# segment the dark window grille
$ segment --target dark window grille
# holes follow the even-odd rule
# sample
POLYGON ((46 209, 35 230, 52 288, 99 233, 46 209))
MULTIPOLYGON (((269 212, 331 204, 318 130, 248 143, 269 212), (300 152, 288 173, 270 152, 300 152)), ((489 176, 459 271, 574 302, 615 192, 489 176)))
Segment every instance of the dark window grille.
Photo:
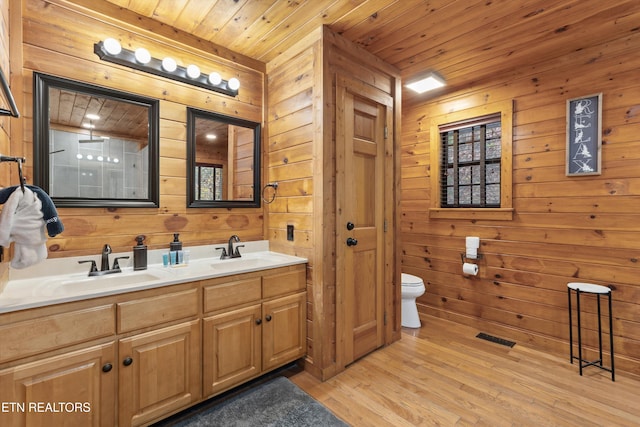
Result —
POLYGON ((501 152, 502 132, 500 114, 496 114, 441 126, 439 128, 442 149, 441 168, 441 208, 500 208, 501 152))
POLYGON ((196 163, 195 170, 195 196, 196 200, 222 200, 223 198, 222 178, 223 166, 216 164, 212 164, 196 163))

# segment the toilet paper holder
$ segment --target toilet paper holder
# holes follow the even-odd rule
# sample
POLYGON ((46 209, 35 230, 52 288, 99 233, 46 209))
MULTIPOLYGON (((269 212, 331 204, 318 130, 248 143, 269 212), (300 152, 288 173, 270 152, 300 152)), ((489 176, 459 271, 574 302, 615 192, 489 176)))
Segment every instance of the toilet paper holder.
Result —
POLYGON ((477 253, 476 257, 472 258, 470 258, 466 256, 466 253, 460 253, 461 259, 462 264, 464 265, 467 260, 474 260, 476 261, 482 259, 482 257, 483 257, 481 253, 477 253))

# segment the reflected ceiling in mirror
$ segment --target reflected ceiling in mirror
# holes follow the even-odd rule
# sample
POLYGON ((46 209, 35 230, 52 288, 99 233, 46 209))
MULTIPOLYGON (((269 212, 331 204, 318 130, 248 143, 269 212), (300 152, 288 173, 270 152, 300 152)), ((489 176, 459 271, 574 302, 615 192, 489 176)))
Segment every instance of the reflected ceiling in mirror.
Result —
POLYGON ((193 108, 187 108, 188 135, 187 140, 187 190, 189 207, 259 207, 260 167, 260 124, 258 123, 193 108))
POLYGON ((131 94, 42 74, 34 72, 34 153, 35 157, 34 182, 49 193, 56 205, 64 207, 157 207, 159 199, 158 182, 158 101, 131 94))

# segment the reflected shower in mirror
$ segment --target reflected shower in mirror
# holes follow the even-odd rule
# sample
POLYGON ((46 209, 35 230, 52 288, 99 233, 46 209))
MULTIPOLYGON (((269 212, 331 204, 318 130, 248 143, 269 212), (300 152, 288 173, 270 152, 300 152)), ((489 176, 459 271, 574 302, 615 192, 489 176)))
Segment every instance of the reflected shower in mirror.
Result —
POLYGON ((34 170, 34 182, 49 193, 56 205, 66 207, 157 207, 159 199, 158 182, 158 101, 131 94, 42 74, 34 73, 34 152, 36 163, 34 170))
POLYGON ((188 166, 187 177, 188 207, 260 207, 259 193, 260 181, 260 125, 261 124, 188 107, 187 114, 188 135, 187 140, 187 160, 188 166))

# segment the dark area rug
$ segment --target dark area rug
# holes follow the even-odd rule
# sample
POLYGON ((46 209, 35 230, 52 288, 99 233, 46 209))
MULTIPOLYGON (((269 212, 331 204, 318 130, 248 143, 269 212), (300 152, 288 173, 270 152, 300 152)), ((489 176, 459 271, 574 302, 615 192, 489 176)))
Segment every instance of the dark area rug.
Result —
POLYGON ((285 377, 278 377, 267 382, 259 384, 231 398, 213 406, 192 414, 187 418, 182 418, 162 425, 177 427, 199 427, 222 426, 251 427, 258 426, 289 427, 318 427, 322 426, 331 427, 344 427, 349 426, 334 415, 320 403, 299 388, 285 377))

